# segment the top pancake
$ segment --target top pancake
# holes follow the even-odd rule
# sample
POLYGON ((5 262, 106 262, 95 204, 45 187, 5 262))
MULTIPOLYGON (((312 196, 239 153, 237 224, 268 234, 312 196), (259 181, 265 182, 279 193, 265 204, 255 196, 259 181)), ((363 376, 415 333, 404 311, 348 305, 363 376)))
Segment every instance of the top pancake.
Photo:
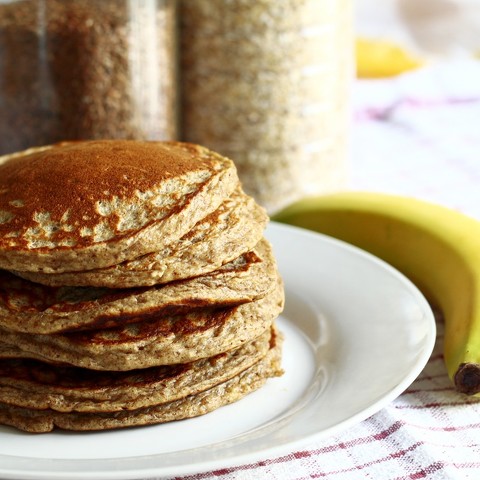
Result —
POLYGON ((174 142, 142 142, 126 140, 98 140, 100 141, 65 142, 51 146, 36 148, 0 158, 0 268, 24 271, 40 271, 48 273, 85 270, 110 266, 154 251, 177 240, 190 230, 197 222, 216 209, 238 185, 238 178, 232 161, 197 145, 174 142))
POLYGON ((12 271, 14 274, 37 283, 52 286, 90 286, 114 288, 127 288, 156 285, 207 274, 214 271, 253 248, 261 239, 268 219, 265 210, 257 204, 253 198, 248 196, 238 187, 235 192, 222 203, 219 208, 202 219, 186 234, 176 242, 157 251, 142 256, 130 261, 126 261, 109 267, 78 272, 49 273, 12 271))

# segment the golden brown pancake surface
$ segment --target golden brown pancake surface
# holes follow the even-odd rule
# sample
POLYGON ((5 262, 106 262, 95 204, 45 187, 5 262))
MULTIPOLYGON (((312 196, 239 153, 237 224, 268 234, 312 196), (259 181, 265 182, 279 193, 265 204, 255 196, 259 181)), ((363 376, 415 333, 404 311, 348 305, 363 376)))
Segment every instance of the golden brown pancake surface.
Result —
POLYGON ((0 267, 7 269, 48 272, 85 270, 107 266, 157 250, 160 245, 177 239, 189 231, 197 221, 216 209, 238 184, 238 178, 232 161, 199 146, 173 142, 99 141, 68 142, 26 151, 0 158, 0 267))

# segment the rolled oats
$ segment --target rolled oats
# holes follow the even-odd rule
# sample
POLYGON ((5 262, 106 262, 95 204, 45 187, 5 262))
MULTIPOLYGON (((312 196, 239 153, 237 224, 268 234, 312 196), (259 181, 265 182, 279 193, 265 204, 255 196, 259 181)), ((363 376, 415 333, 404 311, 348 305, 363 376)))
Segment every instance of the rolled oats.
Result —
POLYGON ((176 60, 176 0, 9 0, 0 2, 0 154, 63 140, 107 138, 177 139, 176 60))
POLYGON ((347 0, 181 0, 182 129, 184 140, 203 144, 233 159, 236 163, 245 190, 272 212, 305 195, 322 193, 340 188, 345 183, 347 166, 347 135, 349 115, 349 86, 353 76, 352 1, 347 0))

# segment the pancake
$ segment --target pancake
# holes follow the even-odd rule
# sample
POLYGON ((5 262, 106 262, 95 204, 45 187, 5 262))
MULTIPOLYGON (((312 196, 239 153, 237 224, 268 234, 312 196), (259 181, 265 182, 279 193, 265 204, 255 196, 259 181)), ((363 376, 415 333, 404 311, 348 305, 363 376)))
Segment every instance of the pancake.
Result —
POLYGON ((12 272, 29 280, 51 286, 94 286, 116 288, 126 288, 164 283, 197 276, 214 271, 254 247, 261 238, 268 219, 265 210, 239 188, 221 204, 219 208, 200 221, 185 235, 178 241, 163 248, 159 251, 150 253, 139 258, 106 268, 80 272, 68 272, 53 274, 47 274, 39 272, 12 272))
POLYGON ((80 367, 98 370, 122 371, 161 365, 184 363, 212 356, 240 346, 265 332, 283 309, 284 299, 283 285, 279 277, 275 289, 261 299, 234 307, 217 309, 211 308, 197 310, 174 316, 160 316, 159 318, 108 329, 80 332, 45 335, 14 332, 0 328, 0 342, 18 347, 23 358, 41 358, 80 367))
POLYGON ((47 364, 67 366, 69 365, 62 362, 56 362, 43 356, 39 354, 34 354, 30 352, 27 354, 20 349, 16 346, 12 344, 7 344, 0 341, 0 362, 4 359, 32 359, 40 361, 47 364))
POLYGON ((37 410, 13 406, 0 402, 0 424, 9 425, 28 432, 37 433, 49 432, 56 428, 79 431, 116 429, 144 425, 149 425, 179 420, 206 414, 220 407, 239 400, 262 386, 268 378, 278 376, 283 373, 280 365, 281 351, 281 340, 276 336, 270 344, 270 350, 263 358, 236 376, 209 389, 174 401, 137 409, 101 413, 73 412, 65 413, 50 409, 42 410, 37 410))
POLYGON ((240 184, 232 161, 197 145, 174 142, 141 142, 129 140, 97 140, 95 141, 67 142, 29 150, 0 158, 0 268, 11 270, 56 273, 67 271, 80 271, 108 267, 159 250, 175 242, 191 230, 196 223, 215 210, 240 184))
POLYGON ((110 412, 136 409, 173 401, 206 390, 235 376, 253 365, 267 354, 273 335, 279 335, 273 329, 239 348, 205 359, 190 363, 121 372, 104 372, 72 367, 54 365, 33 360, 17 359, 8 359, 0 360, 0 402, 15 406, 39 410, 50 409, 63 412, 110 412))
POLYGON ((46 432, 56 428, 72 430, 102 430, 154 424, 202 415, 239 399, 263 385, 267 378, 282 374, 280 363, 282 338, 273 324, 284 307, 284 289, 270 244, 262 235, 268 219, 265 210, 243 192, 233 162, 201 146, 176 142, 143 142, 127 140, 101 140, 60 143, 0 157, 0 424, 11 425, 29 432, 46 432))
POLYGON ((108 328, 146 320, 164 315, 180 314, 201 308, 233 306, 259 299, 274 289, 277 281, 277 270, 271 247, 266 239, 262 239, 253 251, 246 253, 215 271, 206 275, 182 281, 140 289, 115 290, 90 287, 49 287, 33 283, 15 276, 5 271, 0 271, 0 327, 17 332, 46 334, 89 329, 108 328))

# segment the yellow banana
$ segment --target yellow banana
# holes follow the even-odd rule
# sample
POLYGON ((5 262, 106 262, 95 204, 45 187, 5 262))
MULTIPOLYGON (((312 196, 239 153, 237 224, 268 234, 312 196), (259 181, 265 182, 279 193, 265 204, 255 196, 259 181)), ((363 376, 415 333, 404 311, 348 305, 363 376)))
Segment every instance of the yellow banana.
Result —
POLYGON ((360 78, 379 78, 395 76, 401 73, 421 67, 424 63, 424 61, 416 57, 401 46, 395 43, 384 40, 361 38, 356 38, 356 56, 357 76, 360 78))
POLYGON ((357 192, 345 192, 301 200, 273 216, 274 220, 314 230, 351 243, 381 258, 409 277, 423 292, 429 300, 439 306, 443 312, 445 321, 444 357, 448 373, 458 391, 472 395, 480 394, 480 222, 472 218, 450 209, 424 201, 406 197, 379 193, 357 192))

